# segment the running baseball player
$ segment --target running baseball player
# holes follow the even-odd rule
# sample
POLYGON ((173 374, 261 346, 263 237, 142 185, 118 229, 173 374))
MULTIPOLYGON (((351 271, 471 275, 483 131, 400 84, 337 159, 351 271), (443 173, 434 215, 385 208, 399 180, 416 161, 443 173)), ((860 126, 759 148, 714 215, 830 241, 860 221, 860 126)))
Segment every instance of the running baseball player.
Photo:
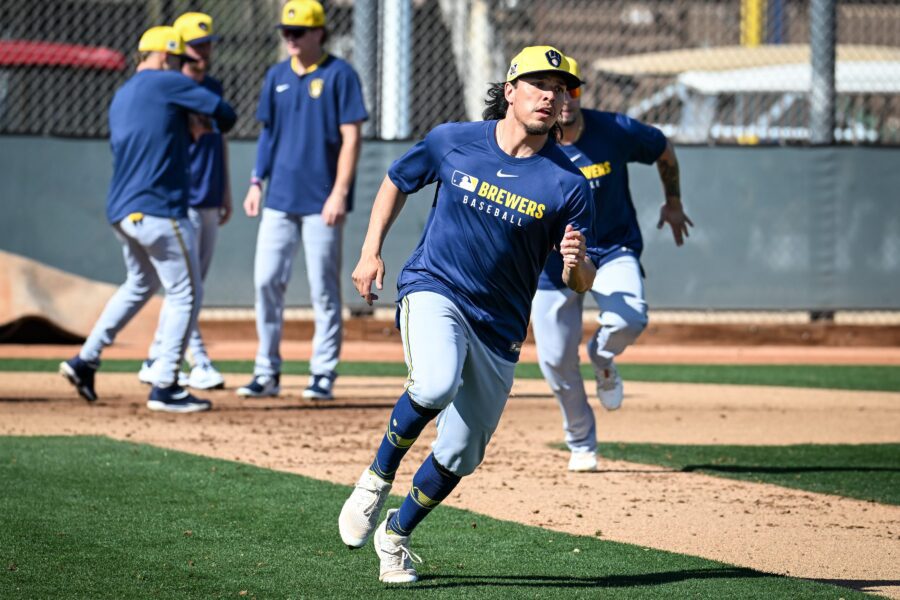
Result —
POLYGON ((342 328, 340 283, 342 232, 347 212, 352 209, 354 176, 361 145, 361 123, 368 118, 358 76, 348 63, 323 51, 327 35, 324 10, 316 0, 291 0, 283 6, 280 27, 290 58, 268 69, 258 105, 257 117, 264 125, 259 139, 256 165, 243 206, 249 217, 259 216, 264 182, 268 181, 257 241, 254 270, 256 320, 259 343, 252 380, 236 392, 241 396, 256 397, 275 396, 280 393, 281 343, 285 295, 298 245, 302 240, 315 322, 309 381, 303 398, 330 400, 341 348, 342 328))
POLYGON ((577 87, 581 82, 569 73, 563 54, 549 46, 527 47, 511 61, 506 81, 491 88, 484 122, 441 124, 391 166, 374 202, 368 232, 353 278, 357 290, 369 304, 377 297, 370 285, 382 288, 385 269, 381 256, 382 243, 409 194, 437 181, 436 200, 420 242, 397 278, 400 303, 397 316, 409 372, 406 388, 394 407, 385 434, 373 462, 363 472, 339 516, 340 537, 350 548, 362 547, 374 530, 375 550, 380 560, 380 580, 391 584, 417 580, 408 538, 416 526, 480 463, 508 398, 521 345, 526 335, 529 310, 543 263, 555 246, 561 251, 560 278, 577 293, 591 288, 596 267, 586 256, 586 234, 593 220, 589 184, 549 137, 557 122, 567 87, 577 87), (399 510, 391 510, 375 530, 400 461, 429 421, 440 415, 434 449, 415 474, 410 491, 399 510))
POLYGON ((211 402, 195 398, 178 384, 177 378, 189 335, 195 326, 202 295, 199 263, 193 238, 193 229, 187 217, 189 192, 188 117, 191 112, 214 117, 220 130, 227 133, 237 120, 233 108, 221 98, 180 73, 183 61, 191 59, 185 52, 183 39, 176 29, 164 26, 148 29, 140 39, 137 71, 115 94, 109 109, 110 142, 113 155, 113 175, 107 199, 107 218, 123 248, 127 278, 107 304, 78 355, 60 364, 60 371, 87 401, 97 400, 94 382, 103 348, 113 342, 118 333, 162 285, 166 293, 165 316, 161 319, 160 346, 155 376, 147 404, 151 410, 181 413, 210 410, 211 402))
MULTIPOLYGON (((213 121, 204 115, 190 114, 189 119, 191 142, 189 149, 191 177, 188 217, 193 226, 200 265, 200 275, 204 283, 210 267, 219 227, 229 220, 232 210, 232 201, 229 181, 225 140, 213 121)), ((173 24, 184 40, 186 54, 194 60, 184 61, 182 73, 213 93, 223 97, 223 89, 220 82, 208 74, 212 61, 213 43, 221 38, 213 32, 213 18, 204 13, 188 12, 178 17, 173 24)), ((216 389, 224 387, 224 379, 211 362, 198 326, 192 331, 188 346, 190 360, 194 366, 186 380, 179 374, 181 384, 197 389, 216 389)), ((139 373, 139 380, 146 384, 154 381, 153 366, 160 349, 161 338, 156 336, 139 373)), ((157 334, 165 328, 164 324, 158 328, 157 334)), ((161 311, 161 319, 166 315, 166 311, 161 311)))
MULTIPOLYGON (((580 108, 580 87, 569 92, 563 103, 560 121, 563 131, 561 149, 589 180, 595 204, 594 224, 599 260, 598 272, 590 293, 600 310, 599 327, 586 346, 596 377, 596 389, 601 404, 610 411, 619 408, 623 399, 623 384, 613 359, 636 340, 647 324, 647 304, 645 300, 640 259, 643 242, 629 188, 627 164, 633 162, 657 165, 665 196, 657 226, 670 225, 677 246, 681 246, 693 223, 684 212, 680 198, 679 168, 674 149, 661 131, 621 114, 580 108)), ((565 438, 571 452, 568 468, 573 471, 592 471, 597 469, 595 417, 588 403, 579 367, 578 347, 581 339, 584 296, 567 288, 559 276, 561 260, 558 255, 551 255, 542 273, 532 309, 532 323, 541 370, 562 408, 565 438)), ((578 62, 568 56, 568 63, 574 75, 581 78, 578 62)))

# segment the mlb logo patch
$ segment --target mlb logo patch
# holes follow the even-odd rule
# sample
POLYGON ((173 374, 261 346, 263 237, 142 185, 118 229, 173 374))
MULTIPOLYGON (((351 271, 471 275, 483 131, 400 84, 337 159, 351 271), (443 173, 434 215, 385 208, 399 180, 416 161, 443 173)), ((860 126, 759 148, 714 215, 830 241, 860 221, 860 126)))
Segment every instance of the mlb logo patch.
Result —
POLYGON ((470 192, 475 192, 479 181, 478 178, 476 178, 460 171, 456 170, 452 173, 451 183, 454 185, 470 192))

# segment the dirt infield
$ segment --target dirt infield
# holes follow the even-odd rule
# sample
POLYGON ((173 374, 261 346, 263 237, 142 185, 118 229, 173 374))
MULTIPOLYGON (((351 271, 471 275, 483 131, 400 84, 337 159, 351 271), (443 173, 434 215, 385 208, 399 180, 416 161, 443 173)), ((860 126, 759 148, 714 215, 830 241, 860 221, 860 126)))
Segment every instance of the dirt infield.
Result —
MULTIPOLYGON (((575 475, 565 471, 567 453, 547 448, 562 439, 559 412, 543 381, 519 381, 484 464, 475 475, 465 479, 447 504, 496 517, 562 531, 695 555, 766 571, 831 582, 900 598, 900 507, 877 504, 616 461, 602 461, 600 473, 575 475)), ((143 405, 146 393, 133 374, 101 374, 97 387, 102 401, 91 407, 75 397, 69 385, 56 375, 31 373, 0 373, 0 435, 97 434, 253 464, 346 484, 352 483, 370 459, 402 382, 392 378, 339 378, 337 386, 338 401, 315 404, 299 398, 306 378, 284 377, 285 396, 279 399, 241 400, 228 390, 210 394, 216 409, 208 414, 180 416, 150 414, 143 405)), ((897 442, 900 429, 900 394, 728 386, 628 383, 625 407, 619 412, 598 414, 601 440, 626 442, 772 444, 897 442)), ((434 428, 429 428, 399 472, 397 493, 401 493, 429 447, 434 428)), ((242 384, 246 376, 229 375, 228 385, 242 384)))

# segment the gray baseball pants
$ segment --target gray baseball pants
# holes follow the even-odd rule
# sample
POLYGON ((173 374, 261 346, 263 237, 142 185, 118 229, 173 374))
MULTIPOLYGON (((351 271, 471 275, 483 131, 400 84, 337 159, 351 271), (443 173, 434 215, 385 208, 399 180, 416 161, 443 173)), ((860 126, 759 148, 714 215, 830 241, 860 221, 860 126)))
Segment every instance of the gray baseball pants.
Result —
MULTIPOLYGON (((201 279, 204 283, 211 264, 219 228, 219 208, 188 208, 188 218, 193 228, 197 254, 199 261, 201 279)), ((188 344, 188 351, 191 362, 195 365, 209 364, 211 362, 200 332, 199 326, 195 326, 191 333, 188 344)), ((167 315, 164 304, 169 300, 165 299, 157 331, 148 353, 148 358, 154 360, 159 356, 161 347, 161 339, 160 332, 165 329, 164 321, 167 315)))
MULTIPOLYGON (((558 290, 538 290, 532 306, 532 326, 537 348, 539 365, 562 410, 566 443, 572 451, 594 452, 596 448, 596 427, 594 414, 588 403, 579 363, 579 347, 582 335, 584 295, 566 288, 558 290)), ((600 310, 598 328, 587 344, 587 354, 596 369, 601 370, 609 366, 613 359, 637 339, 647 325, 647 307, 639 262, 634 256, 625 255, 600 266, 590 293, 600 310)))
POLYGON ((442 410, 437 419, 437 437, 431 449, 437 462, 458 476, 470 475, 483 460, 486 448, 499 422, 513 384, 515 364, 494 353, 479 339, 458 307, 448 298, 432 292, 415 292, 403 297, 400 309, 400 326, 408 371, 407 392, 416 403, 427 408, 442 410))
POLYGON ((343 225, 329 226, 325 224, 320 214, 295 215, 266 207, 262 213, 257 240, 254 271, 256 321, 259 343, 253 375, 273 375, 280 372, 282 360, 280 350, 282 335, 286 292, 298 246, 302 240, 315 324, 309 371, 314 374, 326 374, 335 370, 338 364, 342 339, 342 325, 340 283, 342 236, 343 225))
POLYGON ((160 327, 157 332, 160 342, 156 386, 168 387, 176 381, 190 332, 194 329, 202 297, 199 262, 196 254, 193 229, 188 219, 173 219, 144 215, 140 218, 127 218, 114 225, 114 233, 122 244, 127 273, 126 280, 107 303, 79 354, 86 362, 98 362, 104 347, 112 344, 118 334, 156 292, 162 286, 166 295, 160 327))

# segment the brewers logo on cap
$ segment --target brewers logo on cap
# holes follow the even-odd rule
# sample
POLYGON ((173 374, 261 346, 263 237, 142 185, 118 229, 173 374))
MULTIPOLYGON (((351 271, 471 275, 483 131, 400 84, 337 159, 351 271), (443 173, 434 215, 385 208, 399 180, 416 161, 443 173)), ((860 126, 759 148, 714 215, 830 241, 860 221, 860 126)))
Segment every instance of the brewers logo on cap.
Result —
POLYGON ((284 29, 308 29, 325 27, 326 22, 325 13, 321 4, 315 0, 289 0, 284 6, 282 10, 282 15, 279 28, 284 29))
POLYGON ((562 56, 559 52, 554 49, 549 49, 545 54, 549 63, 554 67, 558 68, 561 64, 562 60, 562 56))

